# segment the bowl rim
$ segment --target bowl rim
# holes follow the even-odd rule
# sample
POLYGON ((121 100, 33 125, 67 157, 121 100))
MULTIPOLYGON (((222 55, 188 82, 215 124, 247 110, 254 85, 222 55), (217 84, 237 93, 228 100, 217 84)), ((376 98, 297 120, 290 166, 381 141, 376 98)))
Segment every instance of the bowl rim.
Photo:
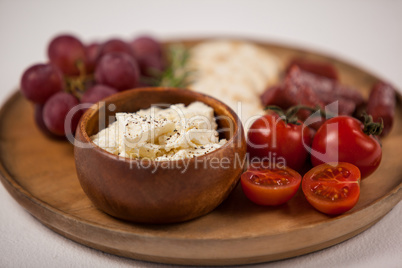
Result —
POLYGON ((136 159, 138 158, 129 158, 113 154, 103 149, 92 141, 86 130, 87 123, 91 117, 102 107, 97 103, 94 104, 82 115, 76 132, 81 131, 84 142, 92 145, 91 149, 94 149, 106 157, 132 164, 138 163, 141 161, 142 164, 149 164, 154 165, 157 161, 158 165, 166 162, 175 164, 184 161, 190 161, 187 163, 190 163, 203 158, 210 157, 235 143, 234 138, 239 136, 239 135, 244 137, 244 130, 240 119, 234 111, 229 106, 217 99, 209 95, 193 91, 187 88, 167 87, 140 87, 119 92, 108 97, 102 100, 104 102, 112 102, 116 99, 124 98, 124 96, 128 96, 133 92, 138 91, 149 92, 176 91, 174 92, 193 95, 197 98, 205 98, 210 99, 214 102, 223 106, 226 111, 233 117, 234 129, 233 135, 230 138, 224 145, 219 148, 204 155, 187 158, 172 160, 159 160, 144 158, 136 159))

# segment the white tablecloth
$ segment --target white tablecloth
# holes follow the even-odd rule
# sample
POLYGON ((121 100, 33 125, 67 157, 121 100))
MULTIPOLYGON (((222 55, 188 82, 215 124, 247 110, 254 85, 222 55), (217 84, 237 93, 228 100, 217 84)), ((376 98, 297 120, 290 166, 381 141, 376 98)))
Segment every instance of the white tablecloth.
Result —
MULTIPOLYGON (((28 65, 45 60, 47 41, 59 32, 74 32, 87 41, 112 37, 130 38, 144 32, 151 33, 160 38, 220 35, 242 36, 274 41, 309 48, 339 56, 378 74, 402 90, 402 75, 401 71, 402 55, 402 1, 250 1, 221 1, 217 0, 191 1, 178 0, 162 1, 147 0, 137 1, 44 1, 0 0, 0 100, 2 104, 18 85, 21 73, 28 65)), ((161 267, 165 265, 122 258, 91 249, 71 241, 49 230, 18 205, 1 184, 0 189, 0 267, 127 267, 131 266, 148 267, 161 267)), ((375 225, 358 236, 330 248, 299 257, 262 265, 270 267, 378 267, 402 267, 402 201, 394 209, 375 225)))

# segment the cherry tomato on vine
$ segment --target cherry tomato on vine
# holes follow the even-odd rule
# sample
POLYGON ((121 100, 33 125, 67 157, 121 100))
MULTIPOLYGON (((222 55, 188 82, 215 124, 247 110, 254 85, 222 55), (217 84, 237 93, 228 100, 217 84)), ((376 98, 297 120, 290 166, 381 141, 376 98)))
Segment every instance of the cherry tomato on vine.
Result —
POLYGON ((272 161, 271 158, 284 159, 285 165, 300 172, 302 171, 308 157, 308 152, 305 147, 309 148, 311 144, 311 134, 309 128, 307 127, 300 121, 287 122, 274 113, 269 113, 257 119, 251 126, 248 132, 247 152, 250 154, 250 159, 257 158, 263 161, 265 157, 272 161))
POLYGON ((288 167, 271 166, 271 163, 267 162, 259 162, 255 163, 252 163, 246 172, 241 175, 241 183, 244 194, 253 202, 259 205, 272 206, 279 205, 287 202, 296 194, 301 182, 301 175, 288 167))
POLYGON ((360 195, 360 172, 358 168, 352 164, 340 162, 333 165, 329 164, 322 164, 315 167, 304 175, 302 183, 302 190, 308 202, 319 211, 331 215, 336 215, 344 213, 354 207, 358 200, 360 195))
MULTIPOLYGON (((350 163, 358 167, 361 173, 362 179, 366 178, 376 170, 381 162, 382 154, 382 150, 379 142, 372 134, 368 135, 363 131, 364 127, 363 123, 354 118, 347 116, 339 116, 327 120, 319 129, 315 135, 312 144, 311 159, 313 166, 316 166, 323 163, 336 162, 345 162, 350 163)), ((371 127, 367 127, 365 130, 371 131, 371 133, 379 133, 375 126, 371 127)))

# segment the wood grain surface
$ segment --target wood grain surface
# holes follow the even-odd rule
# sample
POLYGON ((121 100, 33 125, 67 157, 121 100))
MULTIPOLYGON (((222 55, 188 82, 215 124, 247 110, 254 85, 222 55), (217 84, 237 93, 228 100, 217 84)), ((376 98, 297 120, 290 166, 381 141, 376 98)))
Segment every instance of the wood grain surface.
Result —
MULTIPOLYGON (((307 202, 300 191, 293 199, 286 204, 271 208, 257 206, 248 201, 238 186, 219 207, 207 215, 197 219, 179 224, 159 225, 135 224, 115 219, 97 210, 86 196, 81 188, 76 175, 72 145, 65 141, 52 140, 41 134, 34 124, 33 108, 19 93, 15 93, 4 105, 0 113, 0 179, 7 190, 27 211, 48 227, 64 236, 87 246, 117 255, 143 260, 166 263, 197 265, 227 265, 253 263, 276 260, 295 256, 315 251, 341 242, 367 229, 393 208, 402 198, 402 167, 400 157, 402 153, 402 109, 400 101, 397 106, 395 125, 391 133, 383 142, 383 158, 379 170, 362 182, 359 202, 351 211, 336 217, 329 217, 314 210, 307 202)), ((284 63, 295 55, 332 62, 340 71, 340 80, 344 83, 357 87, 367 96, 370 88, 379 78, 361 69, 331 57, 319 55, 314 53, 273 44, 260 44, 278 55, 284 63)), ((193 40, 184 43, 190 46, 200 41, 193 40)))

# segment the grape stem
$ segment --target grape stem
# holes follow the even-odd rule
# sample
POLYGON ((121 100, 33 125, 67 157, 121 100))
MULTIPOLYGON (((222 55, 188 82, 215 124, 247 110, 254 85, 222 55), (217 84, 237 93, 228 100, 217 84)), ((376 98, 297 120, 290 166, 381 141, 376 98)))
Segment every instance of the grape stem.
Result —
POLYGON ((65 77, 66 87, 66 92, 70 93, 80 100, 86 90, 86 85, 90 82, 94 80, 94 79, 93 75, 88 75, 86 74, 86 70, 84 62, 81 60, 76 61, 76 65, 79 71, 79 75, 75 77, 65 77))

